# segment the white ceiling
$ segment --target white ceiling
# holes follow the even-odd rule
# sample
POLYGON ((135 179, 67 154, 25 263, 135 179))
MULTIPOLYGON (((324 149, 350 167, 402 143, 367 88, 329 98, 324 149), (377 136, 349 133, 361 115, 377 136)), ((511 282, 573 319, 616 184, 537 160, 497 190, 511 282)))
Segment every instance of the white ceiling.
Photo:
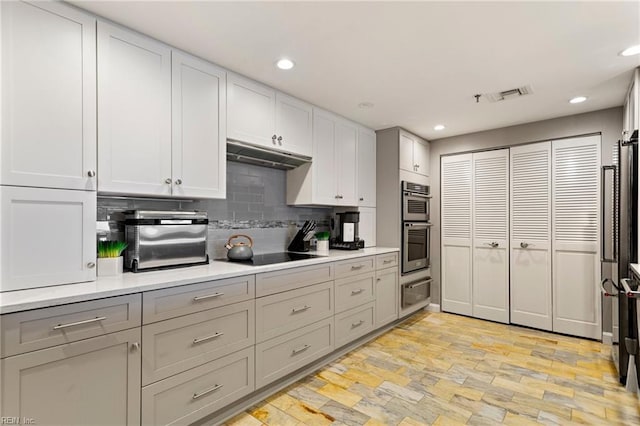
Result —
POLYGON ((640 2, 302 2, 82 1, 72 3, 204 58, 376 129, 399 125, 428 139, 438 138, 622 105, 633 68, 640 65, 640 56, 622 57, 617 54, 625 48, 640 43, 640 2), (475 102, 474 94, 500 91, 531 84, 535 94, 499 103, 475 102), (282 71, 273 65, 283 55, 297 62, 294 70, 282 71), (577 95, 589 96, 588 102, 570 106, 568 99, 577 95), (358 108, 360 102, 373 102, 375 106, 369 109, 358 108), (444 131, 434 132, 433 126, 440 123, 448 126, 444 131))

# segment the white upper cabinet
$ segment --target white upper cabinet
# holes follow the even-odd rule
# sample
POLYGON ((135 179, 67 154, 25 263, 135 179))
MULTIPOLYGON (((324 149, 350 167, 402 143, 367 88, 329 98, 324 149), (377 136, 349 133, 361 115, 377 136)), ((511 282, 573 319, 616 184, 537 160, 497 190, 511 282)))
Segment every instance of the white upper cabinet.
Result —
POLYGON ((358 180, 357 184, 358 192, 358 206, 365 207, 376 207, 376 137, 375 132, 361 127, 358 132, 358 155, 357 166, 358 180))
POLYGON ((171 195, 172 184, 171 163, 171 52, 170 48, 156 41, 102 22, 98 22, 98 145, 98 190, 102 192, 151 195, 171 195))
POLYGON ((300 100, 276 91, 269 87, 235 74, 229 74, 227 79, 228 139, 245 142, 275 150, 307 156, 312 156, 312 106, 300 100))
POLYGON ((1 113, 2 135, 0 184, 7 185, 87 190, 96 190, 96 108, 95 19, 59 2, 46 2, 28 3, 11 1, 1 3, 2 75, 2 108, 1 113))
POLYGON ((399 132, 399 162, 400 169, 407 171, 416 173, 425 176, 429 176, 429 163, 430 159, 429 154, 429 143, 416 136, 401 130, 399 132))
POLYGON ((8 291, 96 280, 96 192, 7 186, 0 186, 0 291, 8 291))
POLYGON ((357 164, 358 160, 358 137, 359 129, 358 125, 326 111, 313 108, 313 162, 287 172, 287 203, 294 205, 313 205, 358 206, 357 190, 358 182, 357 164))
POLYGON ((338 175, 337 185, 338 205, 354 206, 357 205, 357 147, 358 129, 356 125, 345 120, 339 119, 336 121, 335 142, 335 160, 334 172, 338 175))
POLYGON ((138 195, 198 198, 224 198, 226 193, 226 74, 224 70, 209 63, 142 36, 99 21, 98 28, 98 96, 99 145, 98 190, 102 192, 138 195))
POLYGON ((209 63, 181 52, 172 51, 172 92, 172 160, 173 196, 201 198, 225 198, 226 192, 226 113, 225 102, 226 96, 225 71, 209 63))
POLYGON ((312 156, 312 120, 313 114, 311 105, 289 96, 282 93, 276 93, 275 133, 279 136, 276 139, 278 149, 307 156, 312 156))
POLYGON ((228 139, 237 140, 267 147, 275 147, 277 136, 274 132, 275 114, 275 90, 235 74, 229 74, 227 80, 228 139))

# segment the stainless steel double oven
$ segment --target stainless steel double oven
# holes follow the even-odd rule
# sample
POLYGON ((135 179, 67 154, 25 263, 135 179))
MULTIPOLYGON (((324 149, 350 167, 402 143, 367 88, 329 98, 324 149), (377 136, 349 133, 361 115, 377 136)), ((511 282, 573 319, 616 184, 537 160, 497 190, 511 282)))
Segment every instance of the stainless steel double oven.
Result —
POLYGON ((429 250, 431 228, 430 217, 430 201, 429 186, 403 181, 402 186, 402 247, 401 251, 402 261, 402 302, 402 309, 408 309, 413 305, 418 305, 430 297, 430 285, 431 279, 420 272, 430 267, 430 248, 429 250))
POLYGON ((430 264, 429 248, 431 223, 430 225, 429 204, 430 198, 428 186, 402 181, 402 272, 403 275, 408 273, 428 268, 430 264))

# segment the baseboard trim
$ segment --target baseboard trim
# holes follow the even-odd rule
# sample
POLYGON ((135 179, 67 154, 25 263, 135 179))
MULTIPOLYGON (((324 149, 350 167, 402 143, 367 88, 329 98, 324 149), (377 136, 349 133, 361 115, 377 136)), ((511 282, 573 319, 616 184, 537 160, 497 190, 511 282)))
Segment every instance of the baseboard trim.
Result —
POLYGON ((440 306, 439 304, 430 303, 429 305, 425 307, 425 310, 428 312, 439 312, 441 311, 440 306))
POLYGON ((612 345, 613 343, 613 334, 610 332, 603 332, 602 335, 602 343, 606 345, 612 345))

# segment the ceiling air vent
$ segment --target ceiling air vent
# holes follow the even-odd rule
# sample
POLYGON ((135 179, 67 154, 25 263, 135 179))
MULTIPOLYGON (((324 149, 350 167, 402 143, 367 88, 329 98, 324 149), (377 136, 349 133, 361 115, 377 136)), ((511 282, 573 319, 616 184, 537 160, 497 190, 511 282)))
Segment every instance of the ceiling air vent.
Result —
POLYGON ((488 93, 481 95, 485 98, 490 102, 497 102, 520 97, 534 93, 530 85, 520 87, 500 92, 492 93, 488 93))

